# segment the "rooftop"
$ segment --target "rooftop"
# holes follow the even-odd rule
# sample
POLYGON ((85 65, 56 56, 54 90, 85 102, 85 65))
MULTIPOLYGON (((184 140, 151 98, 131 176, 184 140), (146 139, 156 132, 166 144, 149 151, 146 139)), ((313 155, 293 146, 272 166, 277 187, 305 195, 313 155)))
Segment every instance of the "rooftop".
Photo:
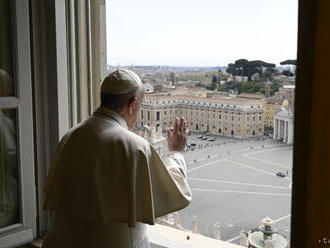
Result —
POLYGON ((212 98, 202 97, 198 97, 192 96, 194 97, 186 96, 177 96, 161 95, 163 96, 157 95, 146 95, 145 100, 168 100, 172 99, 175 100, 191 100, 209 102, 215 103, 234 104, 261 104, 261 99, 238 98, 236 97, 222 97, 212 98))

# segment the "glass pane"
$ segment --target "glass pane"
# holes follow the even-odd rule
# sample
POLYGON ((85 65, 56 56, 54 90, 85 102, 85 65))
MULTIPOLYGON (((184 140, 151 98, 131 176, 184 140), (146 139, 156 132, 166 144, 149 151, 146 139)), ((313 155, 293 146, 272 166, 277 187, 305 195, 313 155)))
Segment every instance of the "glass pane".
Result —
POLYGON ((12 96, 15 94, 15 90, 13 76, 14 76, 13 45, 12 29, 13 25, 12 17, 13 1, 9 0, 1 0, 0 3, 0 96, 12 96))
POLYGON ((19 197, 19 186, 18 163, 17 134, 17 109, 0 109, 0 228, 14 224, 20 222, 19 197))

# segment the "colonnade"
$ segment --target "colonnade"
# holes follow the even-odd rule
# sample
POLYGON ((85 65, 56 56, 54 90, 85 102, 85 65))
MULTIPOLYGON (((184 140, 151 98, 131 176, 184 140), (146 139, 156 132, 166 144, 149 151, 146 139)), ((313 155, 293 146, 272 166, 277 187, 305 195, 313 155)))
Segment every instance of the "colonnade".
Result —
POLYGON ((288 120, 276 118, 274 120, 274 134, 273 139, 275 140, 279 140, 283 142, 288 144, 292 144, 293 142, 293 120, 288 120))

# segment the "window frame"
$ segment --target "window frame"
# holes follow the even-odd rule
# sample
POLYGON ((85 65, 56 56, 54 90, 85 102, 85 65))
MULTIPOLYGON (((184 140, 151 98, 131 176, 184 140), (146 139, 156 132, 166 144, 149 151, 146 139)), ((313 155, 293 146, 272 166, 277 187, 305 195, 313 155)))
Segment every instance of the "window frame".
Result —
POLYGON ((21 219, 20 223, 8 226, 0 229, 0 247, 10 247, 22 244, 33 240, 36 235, 36 221, 37 217, 35 177, 34 154, 33 120, 32 101, 32 84, 31 65, 30 42, 29 9, 29 0, 15 0, 13 6, 14 10, 13 12, 14 22, 13 26, 14 40, 14 57, 16 61, 16 87, 17 97, 8 97, 0 98, 0 108, 16 108, 18 119, 17 125, 18 131, 18 149, 19 183, 20 205, 21 219))

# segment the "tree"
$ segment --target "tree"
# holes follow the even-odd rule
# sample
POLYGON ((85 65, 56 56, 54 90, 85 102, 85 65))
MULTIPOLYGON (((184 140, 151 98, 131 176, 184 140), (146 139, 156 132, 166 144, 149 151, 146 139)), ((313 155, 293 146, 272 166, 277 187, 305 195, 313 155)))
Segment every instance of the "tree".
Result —
POLYGON ((217 83, 218 80, 217 79, 216 75, 212 75, 212 83, 217 83))
POLYGON ((176 81, 176 77, 174 72, 170 72, 169 75, 169 80, 173 83, 177 82, 176 81))
POLYGON ((282 65, 296 65, 296 60, 286 60, 279 63, 282 65))
POLYGON ((244 82, 242 85, 242 91, 248 93, 265 93, 265 87, 262 83, 256 82, 244 82))
POLYGON ((276 65, 271 63, 269 63, 259 60, 249 61, 245 59, 238 59, 240 60, 236 60, 234 64, 232 63, 228 64, 228 66, 226 72, 231 74, 235 76, 246 76, 248 77, 248 81, 251 81, 251 76, 256 73, 259 73, 260 77, 266 71, 271 72, 273 69, 273 72, 276 65))
POLYGON ((274 95, 275 92, 279 92, 278 91, 280 87, 279 83, 275 82, 272 82, 271 86, 270 87, 270 95, 274 95))
POLYGON ((294 75, 296 71, 296 60, 286 60, 279 63, 282 65, 287 65, 291 66, 290 65, 294 67, 294 73, 290 72, 290 70, 286 70, 282 72, 282 75, 289 76, 294 76, 294 75))
POLYGON ((282 73, 282 75, 289 77, 293 77, 294 76, 294 72, 293 74, 290 70, 284 70, 282 73))

